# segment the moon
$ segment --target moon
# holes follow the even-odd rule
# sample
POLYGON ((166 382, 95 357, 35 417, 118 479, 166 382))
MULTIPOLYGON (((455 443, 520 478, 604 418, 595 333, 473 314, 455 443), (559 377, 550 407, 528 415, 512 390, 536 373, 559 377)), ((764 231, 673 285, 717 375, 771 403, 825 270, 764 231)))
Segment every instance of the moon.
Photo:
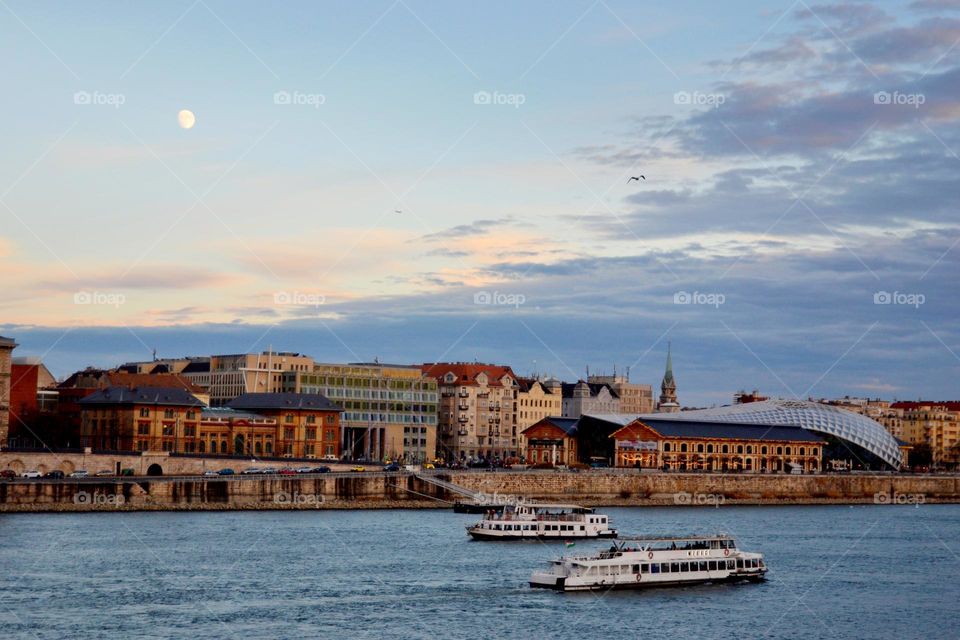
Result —
POLYGON ((194 125, 196 121, 195 115, 192 111, 184 109, 178 112, 178 116, 177 117, 179 125, 182 129, 191 129, 194 125))

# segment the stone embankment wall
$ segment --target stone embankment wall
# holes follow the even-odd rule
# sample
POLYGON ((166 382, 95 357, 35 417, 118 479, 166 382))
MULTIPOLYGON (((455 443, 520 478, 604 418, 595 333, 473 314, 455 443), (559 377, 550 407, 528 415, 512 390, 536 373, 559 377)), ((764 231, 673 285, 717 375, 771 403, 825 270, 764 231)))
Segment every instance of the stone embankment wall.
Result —
MULTIPOLYGON (((754 504, 886 503, 897 504, 960 502, 960 476, 844 475, 805 476, 734 474, 645 474, 609 471, 571 472, 486 472, 442 473, 437 477, 482 494, 489 501, 510 501, 518 498, 603 506, 754 504)), ((75 511, 388 508, 445 508, 460 497, 409 474, 366 473, 311 476, 255 476, 220 478, 150 478, 100 479, 0 483, 0 511, 75 511)))

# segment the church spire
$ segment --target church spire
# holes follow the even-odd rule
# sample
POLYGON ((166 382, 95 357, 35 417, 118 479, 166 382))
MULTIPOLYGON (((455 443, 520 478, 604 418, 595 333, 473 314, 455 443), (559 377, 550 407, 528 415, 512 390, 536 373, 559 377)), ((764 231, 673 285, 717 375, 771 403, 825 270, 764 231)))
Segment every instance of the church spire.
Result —
POLYGON ((672 366, 672 345, 668 341, 668 350, 666 362, 665 372, 661 386, 661 393, 658 408, 658 412, 669 412, 667 413, 679 412, 680 408, 677 400, 676 389, 672 366))

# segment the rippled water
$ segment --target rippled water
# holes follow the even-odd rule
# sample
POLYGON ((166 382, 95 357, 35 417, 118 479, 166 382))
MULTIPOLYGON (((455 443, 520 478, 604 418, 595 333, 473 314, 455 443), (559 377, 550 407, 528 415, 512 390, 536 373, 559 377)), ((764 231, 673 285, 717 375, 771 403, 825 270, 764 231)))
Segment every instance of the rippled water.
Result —
MULTIPOLYGON (((541 562, 566 551, 561 543, 468 541, 463 525, 478 518, 444 511, 370 511, 0 515, 0 638, 502 638, 506 637, 575 639, 656 637, 751 638, 958 638, 960 505, 923 505, 918 508, 874 506, 671 508, 606 509, 622 532, 657 534, 726 531, 737 536, 742 549, 764 551, 771 570, 767 583, 569 595, 527 588, 527 577, 541 562)), ((577 553, 610 544, 580 542, 577 553)))

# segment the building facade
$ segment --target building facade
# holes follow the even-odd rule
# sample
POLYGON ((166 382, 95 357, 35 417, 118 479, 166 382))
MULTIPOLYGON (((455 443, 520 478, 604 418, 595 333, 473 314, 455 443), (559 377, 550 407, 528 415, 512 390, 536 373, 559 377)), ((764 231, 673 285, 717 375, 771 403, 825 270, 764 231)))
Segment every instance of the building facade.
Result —
POLYGON ((576 435, 578 418, 566 418, 553 416, 543 418, 525 429, 522 433, 526 446, 524 453, 526 462, 531 465, 543 464, 562 465, 570 465, 578 462, 578 455, 576 435))
POLYGON ((771 425, 662 420, 643 418, 631 422, 609 436, 615 440, 616 466, 689 471, 797 472, 814 473, 821 470, 824 441, 816 434, 798 427, 771 425))
POLYGON ((283 391, 322 394, 343 408, 340 439, 344 455, 350 459, 393 460, 415 463, 433 460, 436 456, 439 396, 436 380, 424 374, 419 366, 374 363, 326 364, 317 363, 310 372, 290 371, 284 377, 283 391))
POLYGON ((604 383, 589 383, 580 379, 577 383, 563 383, 562 388, 562 416, 575 418, 587 414, 616 414, 621 413, 619 398, 614 390, 608 385, 604 383))
POLYGON ((269 457, 275 455, 275 448, 277 440, 277 419, 251 412, 237 410, 224 407, 205 408, 201 411, 200 426, 200 433, 197 452, 202 453, 226 455, 262 456, 269 457))
POLYGON ((80 400, 81 414, 80 441, 82 446, 99 450, 134 451, 198 452, 200 415, 203 404, 196 398, 181 388, 141 388, 109 387, 97 390, 80 400))
POLYGON ((12 358, 12 352, 17 345, 14 340, 0 336, 0 449, 7 446, 10 419, 9 412, 12 358))
POLYGON ((587 381, 591 384, 601 384, 606 385, 616 394, 619 404, 618 412, 625 414, 631 414, 635 415, 653 412, 655 407, 652 385, 637 384, 629 382, 629 372, 625 375, 589 375, 587 381))
MULTIPOLYGON (((274 455, 279 456, 303 458, 320 458, 337 461, 341 456, 340 439, 340 422, 342 409, 323 395, 306 393, 270 392, 266 393, 245 393, 229 402, 228 407, 240 411, 258 414, 275 420, 274 455)), ((235 449, 247 451, 247 442, 235 443, 235 449)))
POLYGON ((557 379, 541 380, 530 378, 517 378, 518 385, 516 407, 517 425, 520 451, 524 453, 527 449, 524 433, 525 429, 548 417, 559 417, 563 415, 562 385, 557 379))
POLYGON ((314 358, 291 352, 276 352, 269 350, 262 353, 249 354, 216 355, 210 357, 209 374, 210 407, 226 406, 232 400, 245 393, 266 393, 279 392, 283 389, 285 372, 308 372, 313 370, 314 358))
POLYGON ((13 358, 11 368, 10 405, 10 424, 8 438, 9 446, 54 446, 61 443, 48 441, 46 434, 42 433, 56 414, 58 395, 56 388, 56 380, 39 358, 25 358, 13 358))
POLYGON ((437 382, 440 395, 438 423, 438 456, 447 460, 491 459, 518 457, 520 453, 516 403, 519 387, 515 376, 509 366, 461 362, 457 363, 431 363, 422 365, 422 371, 437 382))
POLYGON ((960 401, 914 401, 892 403, 889 411, 898 417, 900 435, 894 435, 912 445, 925 444, 930 446, 933 467, 956 467, 960 462, 960 401))

